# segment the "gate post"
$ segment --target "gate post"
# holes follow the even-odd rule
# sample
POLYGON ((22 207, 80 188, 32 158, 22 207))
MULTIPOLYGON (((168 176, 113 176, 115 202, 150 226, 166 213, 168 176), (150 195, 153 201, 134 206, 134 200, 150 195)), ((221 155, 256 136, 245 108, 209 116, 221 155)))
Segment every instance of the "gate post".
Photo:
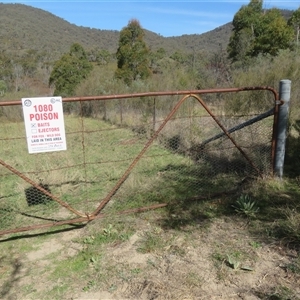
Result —
POLYGON ((287 131, 289 112, 290 101, 291 85, 291 81, 286 79, 280 81, 279 88, 279 100, 281 100, 285 103, 279 106, 278 116, 277 131, 276 141, 275 158, 274 171, 275 175, 281 179, 283 175, 284 162, 285 154, 285 147, 286 143, 287 131))

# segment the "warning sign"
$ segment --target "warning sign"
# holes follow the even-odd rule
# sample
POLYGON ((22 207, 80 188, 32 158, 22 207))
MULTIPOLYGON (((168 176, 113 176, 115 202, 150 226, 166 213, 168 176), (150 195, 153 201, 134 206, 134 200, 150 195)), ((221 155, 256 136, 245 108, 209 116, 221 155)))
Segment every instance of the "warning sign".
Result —
POLYGON ((62 97, 41 97, 39 98, 22 98, 22 103, 25 126, 28 149, 29 153, 36 153, 57 151, 66 150, 66 143, 64 121, 62 102, 62 97))

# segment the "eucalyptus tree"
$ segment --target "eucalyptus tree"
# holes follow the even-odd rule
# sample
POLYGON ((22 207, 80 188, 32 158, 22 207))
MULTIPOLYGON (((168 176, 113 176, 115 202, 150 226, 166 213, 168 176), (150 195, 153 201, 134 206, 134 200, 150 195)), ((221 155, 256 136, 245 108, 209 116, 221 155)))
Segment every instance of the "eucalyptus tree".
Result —
POLYGON ((294 28, 295 32, 295 40, 297 48, 299 45, 299 41, 300 25, 300 6, 298 9, 293 12, 291 17, 289 18, 288 23, 288 24, 294 28))
POLYGON ((138 20, 133 19, 129 21, 128 25, 121 30, 120 34, 118 47, 116 55, 117 59, 117 68, 115 72, 115 77, 121 79, 128 85, 129 85, 134 81, 138 79, 146 79, 151 75, 151 71, 149 67, 150 50, 148 48, 144 40, 144 31, 141 26, 138 20))
POLYGON ((233 18, 233 30, 227 50, 230 58, 234 61, 244 61, 248 58, 257 56, 259 54, 269 54, 273 56, 277 55, 280 49, 286 49, 290 47, 293 36, 292 28, 287 23, 287 22, 278 9, 274 8, 269 10, 263 10, 263 0, 251 0, 248 5, 243 5, 233 18))
POLYGON ((55 62, 53 69, 50 75, 49 81, 49 85, 55 87, 54 95, 67 96, 73 95, 76 87, 80 82, 88 76, 93 67, 89 61, 86 53, 83 47, 79 43, 75 43, 70 47, 70 51, 62 56, 59 60, 55 62))
POLYGON ((255 34, 258 29, 260 25, 260 19, 263 11, 262 6, 262 0, 251 0, 248 5, 243 5, 239 10, 234 16, 232 23, 233 27, 232 33, 228 46, 228 51, 229 57, 234 61, 241 60, 250 54, 252 49, 256 34, 255 34))
POLYGON ((261 16, 260 20, 260 24, 255 33, 255 38, 252 49, 251 55, 256 56, 261 53, 264 54, 269 54, 273 56, 277 55, 281 49, 287 49, 291 47, 293 38, 293 31, 291 27, 287 23, 286 19, 282 15, 279 9, 274 8, 269 10, 268 10, 261 16))

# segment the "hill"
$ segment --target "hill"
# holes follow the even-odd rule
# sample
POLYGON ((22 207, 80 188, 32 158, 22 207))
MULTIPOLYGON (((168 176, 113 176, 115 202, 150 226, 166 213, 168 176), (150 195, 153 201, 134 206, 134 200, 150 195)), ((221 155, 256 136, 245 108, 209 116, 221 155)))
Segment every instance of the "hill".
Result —
MULTIPOLYGON (((0 3, 0 51, 6 51, 19 54, 26 50, 31 49, 51 53, 52 58, 57 58, 69 50, 71 45, 76 42, 81 44, 87 51, 96 48, 105 49, 112 53, 117 51, 119 36, 120 31, 112 30, 104 30, 74 25, 46 11, 23 4, 8 4, 0 3)), ((214 52, 221 48, 226 49, 232 30, 232 23, 230 22, 203 34, 196 34, 171 37, 164 37, 148 30, 144 27, 145 35, 145 40, 150 49, 155 51, 161 47, 165 49, 168 54, 178 51, 187 53, 191 53, 195 51, 214 52)), ((292 11, 288 10, 282 10, 282 15, 288 19, 291 15, 292 11)))
MULTIPOLYGON (((12 52, 21 52, 29 49, 51 51, 52 54, 60 55, 69 50, 71 44, 77 42, 83 45, 85 49, 99 48, 107 50, 112 53, 116 52, 119 38, 119 31, 94 29, 75 25, 68 22, 46 11, 26 5, 20 4, 6 4, 0 3, 0 50, 12 52)), ((203 50, 211 52, 216 50, 218 46, 226 47, 231 33, 232 24, 229 23, 203 34, 184 35, 176 37, 165 37, 145 29, 145 40, 148 46, 153 50, 163 47, 169 53, 177 51, 188 52, 199 51, 203 50)))

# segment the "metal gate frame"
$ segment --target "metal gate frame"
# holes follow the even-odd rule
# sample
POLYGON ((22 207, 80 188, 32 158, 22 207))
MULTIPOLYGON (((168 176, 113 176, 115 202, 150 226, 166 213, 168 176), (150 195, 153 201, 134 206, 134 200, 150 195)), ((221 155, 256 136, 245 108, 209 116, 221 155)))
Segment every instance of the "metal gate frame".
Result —
MULTIPOLYGON (((239 145, 235 141, 230 134, 232 131, 226 129, 208 107, 199 95, 217 93, 234 93, 248 91, 269 91, 273 94, 274 100, 274 109, 270 111, 268 115, 274 115, 273 124, 273 129, 271 145, 271 151, 272 169, 274 175, 274 169, 276 158, 276 140, 278 128, 278 122, 279 108, 284 102, 279 99, 279 94, 274 88, 266 86, 258 86, 256 87, 226 88, 168 92, 153 92, 126 94, 93 96, 83 97, 70 97, 61 99, 65 103, 69 102, 88 101, 100 101, 117 99, 121 99, 162 96, 169 96, 180 95, 184 96, 178 102, 159 127, 153 134, 116 184, 103 200, 101 200, 97 208, 90 214, 80 212, 48 191, 38 184, 10 165, 0 158, 0 164, 11 172, 18 176, 35 188, 49 197, 53 200, 73 213, 78 217, 72 219, 24 227, 0 231, 0 236, 15 233, 64 225, 79 224, 84 224, 96 219, 106 217, 102 210, 126 180, 135 166, 168 122, 187 98, 191 97, 196 99, 199 103, 213 119, 217 124, 228 138, 251 165, 256 170, 258 175, 262 176, 259 170, 239 145)), ((165 203, 123 211, 117 214, 125 214, 141 212, 148 210, 164 207, 168 204, 165 203)), ((19 99, 15 101, 8 101, 0 102, 0 106, 18 106, 23 104, 19 99)))

